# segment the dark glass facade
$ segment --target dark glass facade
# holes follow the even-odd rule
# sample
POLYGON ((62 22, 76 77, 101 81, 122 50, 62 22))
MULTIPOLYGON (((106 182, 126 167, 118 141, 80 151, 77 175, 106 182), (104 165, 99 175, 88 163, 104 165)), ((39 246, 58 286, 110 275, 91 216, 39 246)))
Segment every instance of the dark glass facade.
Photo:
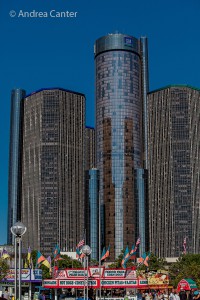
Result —
POLYGON ((87 244, 91 246, 92 252, 90 258, 98 261, 99 259, 99 172, 98 170, 94 168, 86 172, 86 192, 87 190, 86 205, 85 207, 86 211, 85 215, 86 227, 86 233, 87 239, 86 237, 87 244))
POLYGON ((24 245, 30 246, 31 248, 40 250, 46 255, 51 253, 56 244, 59 244, 61 250, 75 250, 78 241, 82 238, 84 230, 84 192, 85 164, 84 160, 85 144, 85 95, 62 89, 56 88, 54 89, 43 89, 32 94, 26 97, 24 101, 23 151, 22 172, 22 221, 27 227, 27 232, 24 238, 24 245))
POLYGON ((21 178, 21 156, 22 144, 21 146, 22 138, 22 132, 21 134, 22 126, 22 100, 26 94, 25 90, 21 89, 14 89, 11 93, 11 104, 10 127, 10 138, 9 161, 9 171, 8 194, 8 208, 7 243, 10 244, 14 244, 14 238, 10 230, 10 229, 17 221, 21 219, 20 212, 20 202, 21 196, 20 198, 21 178))
POLYGON ((135 172, 135 188, 136 210, 136 234, 135 239, 136 241, 139 236, 141 241, 138 250, 140 257, 144 252, 149 251, 149 234, 148 236, 149 228, 149 217, 148 210, 149 212, 148 201, 148 171, 145 169, 136 169, 135 172))
POLYGON ((136 216, 134 190, 134 169, 143 167, 144 154, 143 139, 143 116, 142 112, 144 104, 144 82, 146 82, 144 70, 147 60, 142 59, 142 48, 141 41, 131 36, 120 34, 111 34, 97 40, 95 44, 96 86, 96 133, 97 155, 97 167, 100 172, 100 199, 101 203, 105 208, 105 246, 111 245, 111 259, 117 257, 126 246, 134 244, 136 229, 136 216))
POLYGON ((91 127, 86 127, 85 130, 85 169, 88 170, 96 167, 96 152, 95 133, 95 129, 91 127))
POLYGON ((187 252, 194 253, 199 253, 200 248, 199 215, 200 211, 199 204, 199 190, 200 186, 199 173, 200 166, 199 153, 200 137, 199 133, 200 119, 200 90, 187 86, 170 86, 159 90, 151 92, 148 96, 149 128, 148 134, 149 172, 150 241, 151 251, 160 257, 178 257, 183 251, 183 241, 186 236, 187 243, 187 252))

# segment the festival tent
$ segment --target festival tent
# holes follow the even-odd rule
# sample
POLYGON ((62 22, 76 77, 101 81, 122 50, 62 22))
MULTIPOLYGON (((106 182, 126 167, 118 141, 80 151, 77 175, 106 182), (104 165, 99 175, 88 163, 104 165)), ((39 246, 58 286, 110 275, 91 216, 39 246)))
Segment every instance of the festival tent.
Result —
POLYGON ((182 290, 188 291, 193 289, 197 289, 197 286, 195 282, 191 279, 183 279, 178 283, 177 290, 178 292, 182 290))

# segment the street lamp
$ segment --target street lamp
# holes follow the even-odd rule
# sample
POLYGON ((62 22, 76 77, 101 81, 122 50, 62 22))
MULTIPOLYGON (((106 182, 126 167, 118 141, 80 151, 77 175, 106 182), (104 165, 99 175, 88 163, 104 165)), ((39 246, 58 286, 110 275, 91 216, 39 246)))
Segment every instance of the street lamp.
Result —
POLYGON ((21 300, 21 241, 22 235, 24 235, 27 229, 23 223, 19 222, 17 222, 11 227, 11 231, 12 233, 15 237, 15 300, 17 300, 17 248, 18 244, 19 244, 19 248, 18 265, 18 271, 19 289, 19 297, 18 299, 21 300))
POLYGON ((91 248, 87 245, 84 245, 82 248, 82 253, 85 254, 84 259, 84 300, 85 300, 85 266, 86 264, 87 274, 87 287, 86 285, 87 289, 86 298, 88 300, 88 257, 91 253, 92 252, 91 248))

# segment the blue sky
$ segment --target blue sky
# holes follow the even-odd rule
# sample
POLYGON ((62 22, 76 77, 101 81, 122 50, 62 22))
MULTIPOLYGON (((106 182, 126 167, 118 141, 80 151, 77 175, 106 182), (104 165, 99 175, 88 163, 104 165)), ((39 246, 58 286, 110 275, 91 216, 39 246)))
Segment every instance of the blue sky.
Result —
POLYGON ((129 34, 136 37, 147 36, 149 43, 150 90, 170 84, 188 84, 200 88, 200 28, 199 24, 200 6, 199 0, 145 0, 141 1, 131 0, 30 0, 0 0, 0 38, 1 42, 0 51, 0 143, 1 162, 0 167, 0 189, 1 193, 0 206, 0 244, 6 243, 7 203, 8 159, 10 116, 10 91, 14 88, 23 88, 29 93, 44 87, 61 87, 85 93, 87 99, 86 110, 87 125, 94 126, 94 67, 93 46, 96 39, 109 33, 118 32, 129 34), (10 17, 9 12, 14 9, 18 16, 20 9, 24 12, 37 11, 48 12, 53 9, 59 11, 77 11, 77 18, 34 18, 10 17))

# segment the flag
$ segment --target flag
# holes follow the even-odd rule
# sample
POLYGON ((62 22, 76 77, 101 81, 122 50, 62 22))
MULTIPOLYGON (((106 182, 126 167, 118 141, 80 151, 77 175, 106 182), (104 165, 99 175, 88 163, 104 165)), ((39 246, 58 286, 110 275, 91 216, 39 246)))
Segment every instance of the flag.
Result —
POLYGON ((60 249, 58 245, 56 245, 54 249, 53 256, 54 254, 54 259, 55 259, 60 256, 60 249))
POLYGON ((85 243, 85 241, 84 236, 79 242, 77 245, 77 248, 81 248, 85 243))
POLYGON ((144 260, 144 265, 148 267, 148 262, 150 255, 150 254, 149 252, 146 256, 146 258, 144 260))
POLYGON ((106 250, 104 246, 101 256, 101 260, 104 260, 104 257, 106 253, 106 250))
POLYGON ((2 253, 1 258, 6 259, 10 258, 10 256, 7 251, 6 249, 3 249, 2 253))
POLYGON ((40 267, 42 262, 47 259, 38 251, 37 251, 36 266, 36 268, 39 268, 40 267))
POLYGON ((30 268, 32 267, 32 261, 31 254, 31 250, 30 245, 28 249, 27 260, 27 267, 30 268))
POLYGON ((140 237, 139 236, 136 242, 136 246, 138 246, 139 245, 141 241, 140 237))
POLYGON ((45 265, 49 270, 51 268, 51 266, 48 260, 46 259, 42 261, 41 264, 45 265))
POLYGON ((80 253, 79 248, 76 248, 76 258, 79 259, 81 254, 81 251, 80 253))
MULTIPOLYGON (((104 260, 110 256, 110 244, 109 246, 105 253, 101 258, 101 260, 104 260)), ((105 248, 104 247, 104 249, 105 249, 105 248)), ((102 253, 103 253, 103 252, 102 251, 102 253)))
POLYGON ((50 265, 49 272, 52 273, 52 269, 51 262, 52 264, 51 256, 49 256, 47 257, 47 261, 48 261, 50 265))
POLYGON ((143 264, 147 256, 146 253, 143 253, 141 257, 137 259, 137 263, 142 264, 143 264))
POLYGON ((186 254, 186 236, 183 241, 183 250, 184 248, 183 253, 184 254, 186 254))
POLYGON ((123 268, 126 268, 126 262, 128 261, 129 253, 128 244, 125 250, 124 255, 122 260, 121 265, 123 268))
POLYGON ((131 250, 130 253, 129 259, 135 259, 136 257, 137 246, 135 246, 133 245, 131 250))
POLYGON ((81 253, 79 258, 84 258, 85 256, 85 254, 83 253, 81 253))

